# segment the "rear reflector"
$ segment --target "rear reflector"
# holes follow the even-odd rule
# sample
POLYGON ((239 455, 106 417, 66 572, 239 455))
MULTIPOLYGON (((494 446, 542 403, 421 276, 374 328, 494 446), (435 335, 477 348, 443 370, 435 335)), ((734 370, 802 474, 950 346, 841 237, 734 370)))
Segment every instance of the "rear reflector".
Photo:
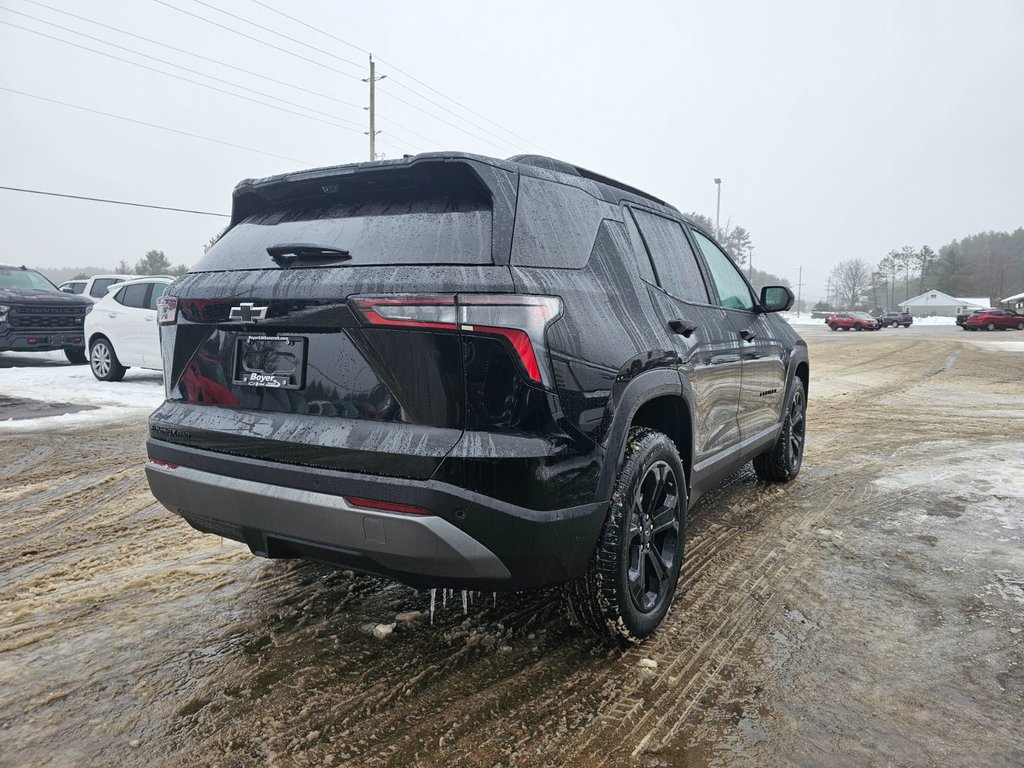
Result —
POLYGON ((172 470, 176 470, 180 465, 175 464, 156 459, 149 459, 149 463, 154 465, 163 469, 172 470))
POLYGON ((432 515, 433 513, 423 508, 411 505, 354 497, 343 497, 348 504, 353 507, 367 510, 395 512, 410 514, 425 515, 432 515))

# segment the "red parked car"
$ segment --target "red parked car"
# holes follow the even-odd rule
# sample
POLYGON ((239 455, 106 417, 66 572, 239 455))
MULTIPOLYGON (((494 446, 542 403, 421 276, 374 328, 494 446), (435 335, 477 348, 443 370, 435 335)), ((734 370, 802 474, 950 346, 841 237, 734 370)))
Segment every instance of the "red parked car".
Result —
POLYGON ((825 319, 825 323, 834 331, 841 329, 844 330, 879 330, 882 326, 878 319, 865 312, 837 312, 830 315, 825 319))
POLYGON ((990 309, 979 312, 976 312, 967 317, 963 326, 965 330, 974 331, 984 328, 991 331, 998 329, 1006 330, 1011 329, 1024 330, 1024 316, 1008 310, 990 309))

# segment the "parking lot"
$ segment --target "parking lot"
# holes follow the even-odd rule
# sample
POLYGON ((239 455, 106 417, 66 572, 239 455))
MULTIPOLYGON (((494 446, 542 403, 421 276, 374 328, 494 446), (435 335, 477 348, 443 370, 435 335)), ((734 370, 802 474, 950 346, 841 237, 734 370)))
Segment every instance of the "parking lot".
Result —
POLYGON ((969 333, 940 324, 877 332, 832 332, 821 324, 798 326, 811 348, 807 457, 800 478, 788 486, 764 485, 745 469, 692 509, 680 595, 664 626, 648 643, 625 651, 585 637, 566 623, 554 594, 473 594, 440 595, 432 625, 425 592, 309 563, 255 559, 240 544, 197 533, 154 502, 142 474, 147 412, 163 398, 160 375, 131 371, 123 384, 100 383, 56 356, 0 355, 0 562, 0 765, 272 765, 446 766, 959 765, 1020 766, 1024 759, 1024 428, 1024 332, 969 333))

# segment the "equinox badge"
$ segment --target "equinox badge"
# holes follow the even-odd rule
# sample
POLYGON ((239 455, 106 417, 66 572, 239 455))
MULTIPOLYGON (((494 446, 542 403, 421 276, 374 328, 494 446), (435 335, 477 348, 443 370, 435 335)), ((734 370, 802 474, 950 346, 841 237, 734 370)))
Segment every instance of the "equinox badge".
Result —
POLYGON ((238 320, 244 323, 265 319, 268 307, 264 306, 255 306, 250 302, 244 302, 239 305, 231 308, 229 315, 229 320, 238 320))

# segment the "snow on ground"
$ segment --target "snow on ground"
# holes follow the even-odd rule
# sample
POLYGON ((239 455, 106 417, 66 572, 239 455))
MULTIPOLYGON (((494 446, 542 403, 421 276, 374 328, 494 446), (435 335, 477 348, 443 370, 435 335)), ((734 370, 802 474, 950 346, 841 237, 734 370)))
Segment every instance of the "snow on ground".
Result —
POLYGON ((116 419, 129 412, 154 409, 165 399, 162 372, 135 368, 129 369, 122 382, 104 382, 96 380, 88 365, 70 365, 62 352, 44 353, 6 353, 0 357, 0 396, 35 400, 53 403, 62 402, 93 406, 95 409, 41 418, 0 420, 0 430, 27 430, 53 428, 63 428, 74 425, 88 425, 116 419))
POLYGON ((955 325, 955 317, 942 317, 936 316, 934 317, 915 317, 913 321, 914 325, 955 325))
POLYGON ((824 323, 824 319, 816 319, 812 318, 810 313, 805 312, 798 315, 790 313, 781 313, 782 318, 792 325, 820 325, 824 323))

